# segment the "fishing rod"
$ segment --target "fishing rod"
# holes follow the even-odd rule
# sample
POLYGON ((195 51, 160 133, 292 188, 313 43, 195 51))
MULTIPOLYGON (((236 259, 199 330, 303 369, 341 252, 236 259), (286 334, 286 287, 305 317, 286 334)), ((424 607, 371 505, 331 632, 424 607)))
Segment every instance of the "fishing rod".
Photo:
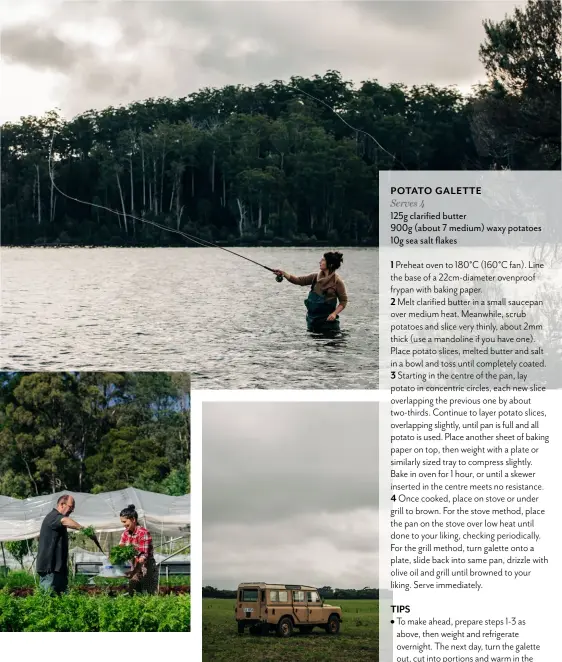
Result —
MULTIPOLYGON (((166 231, 177 234, 203 247, 213 247, 224 251, 248 261, 273 273, 277 271, 248 257, 210 241, 196 237, 190 234, 158 223, 144 218, 140 218, 132 214, 123 214, 125 218, 130 218, 153 226, 166 231)), ((55 134, 55 130, 53 132, 49 152, 49 159, 48 163, 50 180, 54 189, 61 195, 70 200, 93 207, 101 209, 120 216, 121 212, 99 204, 81 200, 67 194, 58 187, 54 178, 54 169, 52 163, 52 152, 55 134)), ((275 276, 277 282, 282 282, 283 276, 279 274, 275 276)))
MULTIPOLYGON (((265 269, 275 274, 275 270, 246 256, 240 254, 232 250, 219 245, 213 242, 196 237, 190 234, 158 223, 144 218, 140 218, 132 214, 123 214, 124 218, 130 218, 166 231, 177 234, 187 239, 200 246, 217 248, 265 269)), ((354 131, 362 133, 369 137, 379 148, 402 166, 406 170, 406 166, 393 154, 384 148, 376 138, 366 131, 353 126, 346 121, 336 110, 324 101, 301 89, 292 82, 288 85, 300 93, 322 104, 330 110, 347 126, 354 131)), ((49 152, 49 175, 53 188, 64 197, 70 200, 104 210, 119 216, 123 213, 108 207, 76 198, 67 194, 58 187, 54 179, 54 170, 52 162, 52 153, 55 131, 53 131, 49 152)), ((276 274, 276 282, 283 282, 283 275, 276 274)))

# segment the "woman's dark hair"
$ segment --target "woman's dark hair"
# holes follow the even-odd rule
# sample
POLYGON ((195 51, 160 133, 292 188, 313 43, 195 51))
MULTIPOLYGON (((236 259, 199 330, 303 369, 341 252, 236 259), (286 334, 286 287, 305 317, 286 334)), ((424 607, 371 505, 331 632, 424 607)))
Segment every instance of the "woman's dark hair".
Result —
POLYGON ((343 261, 343 254, 340 252, 326 252, 323 257, 326 261, 327 268, 331 272, 336 271, 341 265, 343 261))
POLYGON ((138 520, 138 514, 135 508, 135 506, 136 505, 130 504, 120 512, 120 517, 124 517, 125 518, 138 520))

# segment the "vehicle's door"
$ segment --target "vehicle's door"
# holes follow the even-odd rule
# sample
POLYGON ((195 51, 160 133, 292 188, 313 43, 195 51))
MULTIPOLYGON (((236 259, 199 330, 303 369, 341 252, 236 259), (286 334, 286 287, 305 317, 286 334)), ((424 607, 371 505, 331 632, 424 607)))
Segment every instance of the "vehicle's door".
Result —
POLYGON ((306 600, 306 595, 305 591, 301 590, 292 590, 293 600, 293 612, 295 624, 308 624, 308 612, 306 600))
POLYGON ((268 614, 268 622, 275 625, 283 616, 292 615, 292 596, 291 592, 285 589, 273 589, 269 591, 268 614))
POLYGON ((308 620, 311 625, 316 624, 321 624, 325 623, 325 619, 323 613, 322 601, 318 593, 315 589, 314 591, 307 591, 306 594, 307 602, 308 620))

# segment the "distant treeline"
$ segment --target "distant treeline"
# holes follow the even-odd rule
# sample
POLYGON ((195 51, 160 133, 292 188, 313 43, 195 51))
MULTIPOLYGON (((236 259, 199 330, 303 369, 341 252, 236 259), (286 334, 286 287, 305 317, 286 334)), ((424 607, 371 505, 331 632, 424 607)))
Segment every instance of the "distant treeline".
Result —
MULTIPOLYGON (((334 589, 328 586, 325 586, 318 589, 320 594, 323 599, 336 599, 340 600, 345 599, 379 599, 379 589, 375 589, 367 587, 360 589, 334 589)), ((202 597, 207 598, 236 599, 237 595, 237 590, 222 590, 209 586, 205 586, 202 590, 202 597)))
POLYGON ((430 85, 409 87, 366 80, 356 89, 335 70, 313 78, 292 77, 289 83, 277 81, 252 87, 232 86, 201 90, 182 99, 150 99, 123 107, 92 110, 66 122, 53 111, 41 118, 31 117, 2 125, 2 238, 4 245, 189 245, 185 238, 134 219, 138 217, 206 239, 224 243, 273 245, 292 244, 372 245, 378 242, 378 172, 390 169, 425 170, 560 169, 560 0, 531 3, 500 23, 484 22, 485 38, 479 53, 489 79, 467 99, 454 89, 430 85), (80 200, 109 208, 113 212, 69 200, 58 193, 56 187, 80 200), (49 155, 51 150, 55 185, 49 175, 49 155), (355 128, 347 126, 335 113, 355 128))

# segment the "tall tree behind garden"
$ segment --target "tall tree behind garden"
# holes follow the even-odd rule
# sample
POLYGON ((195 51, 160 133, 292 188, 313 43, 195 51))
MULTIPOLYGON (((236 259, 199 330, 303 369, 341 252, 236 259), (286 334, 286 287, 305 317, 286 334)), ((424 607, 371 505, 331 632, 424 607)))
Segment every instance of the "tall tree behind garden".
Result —
POLYGON ((119 489, 131 485, 145 489, 178 495, 188 492, 189 442, 189 393, 178 386, 175 376, 167 373, 2 373, 0 395, 0 494, 17 497, 24 497, 56 492, 62 490, 98 492, 119 489))

